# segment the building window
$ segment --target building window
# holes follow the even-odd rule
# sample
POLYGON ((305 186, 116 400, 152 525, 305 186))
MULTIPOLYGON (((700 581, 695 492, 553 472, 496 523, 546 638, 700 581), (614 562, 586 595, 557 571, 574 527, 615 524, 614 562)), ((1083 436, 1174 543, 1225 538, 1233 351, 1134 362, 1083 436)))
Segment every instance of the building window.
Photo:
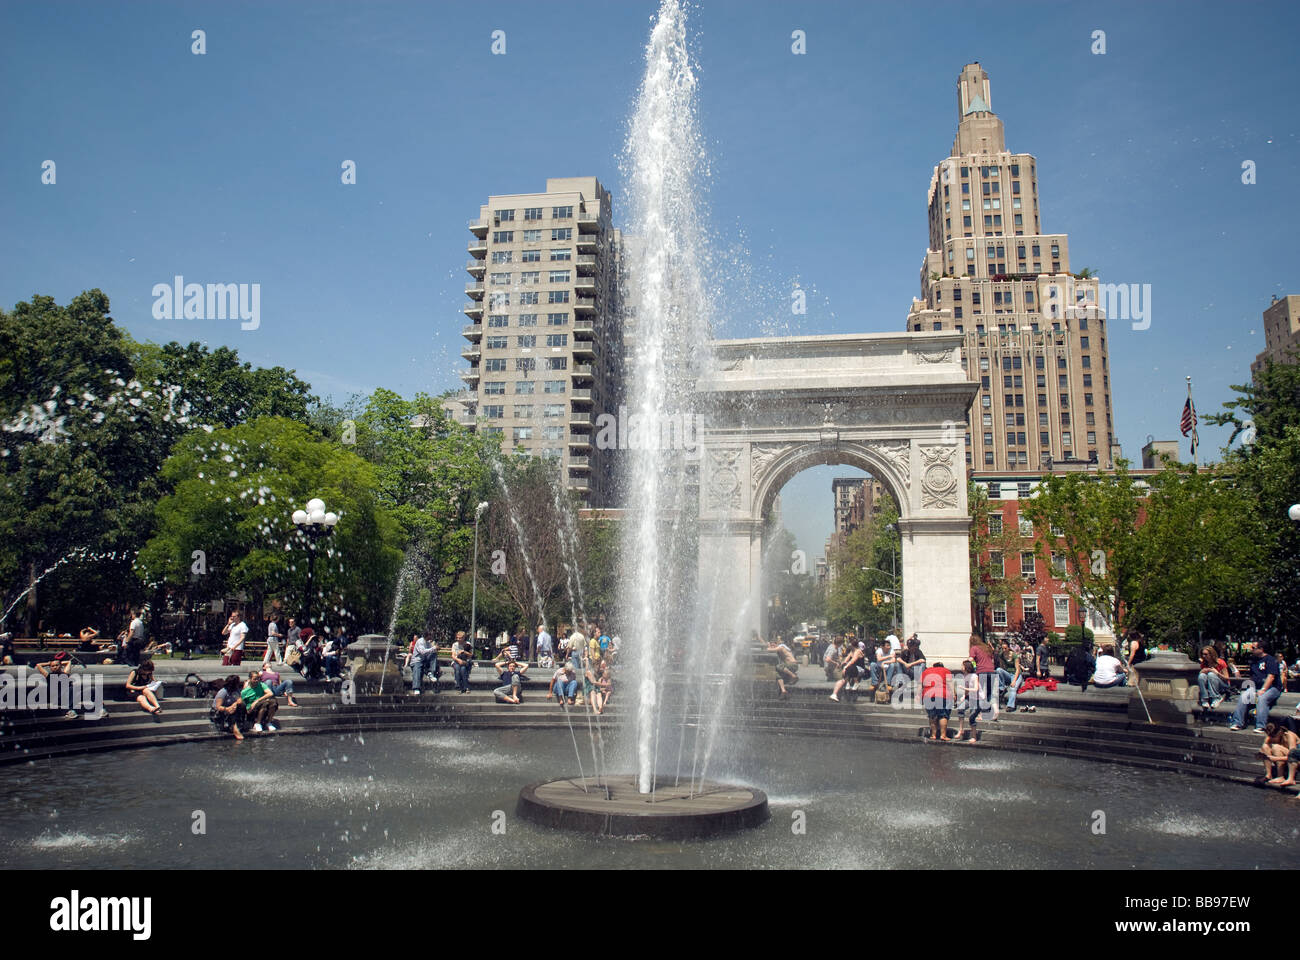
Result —
POLYGON ((1021 576, 1027 578, 1035 576, 1035 561, 1033 551, 1022 551, 1020 555, 1021 569, 1021 576))
MULTIPOLYGON (((484 395, 504 395, 505 391, 505 382, 484 382, 484 395)), ((504 360, 501 360, 502 364, 504 364, 504 360)))
POLYGON ((1053 574, 1058 577, 1064 577, 1067 572, 1066 563, 1064 555, 1054 550, 1051 555, 1051 566, 1053 574))
POLYGON ((549 370, 562 370, 567 369, 567 357, 552 357, 547 359, 545 367, 549 370))
POLYGON ((542 220, 542 208, 525 208, 523 219, 527 221, 532 220, 542 220))
POLYGON ((559 441, 563 439, 564 427, 557 425, 548 425, 543 427, 543 435, 545 440, 550 441, 559 441))
POLYGON ((1038 599, 1036 595, 1022 595, 1022 616, 1027 617, 1032 613, 1038 613, 1038 599))
POLYGON ((493 243, 507 243, 514 241, 513 231, 494 231, 493 238, 493 243))
POLYGON ((536 344, 536 335, 529 334, 531 335, 521 335, 517 337, 517 346, 520 348, 533 348, 536 344))
POLYGON ((1018 516, 1018 525, 1019 535, 1023 537, 1033 537, 1033 525, 1032 520, 1027 517, 1018 516))
POLYGON ((536 368, 536 359, 531 357, 525 358, 515 358, 515 371, 528 373, 536 368))
POLYGON ((535 393, 535 382, 529 381, 519 381, 515 383, 515 395, 531 395, 535 393))
POLYGON ((537 314, 533 313, 528 313, 524 314, 519 314, 516 319, 518 327, 535 327, 537 324, 537 314))
POLYGON ((541 249, 530 249, 521 252, 521 261, 526 263, 539 262, 541 261, 541 249))
POLYGON ((565 347, 568 343, 568 334, 549 334, 546 339, 546 343, 548 347, 565 347))
POLYGON ((548 303, 552 304, 569 302, 569 291, 565 290, 553 290, 548 292, 548 303))
POLYGON ((984 446, 992 446, 993 442, 993 436, 992 432, 984 432, 984 446))
POLYGON ((990 482, 987 486, 987 497, 991 500, 1001 499, 1001 486, 1000 482, 990 482))
POLYGON ((555 248, 550 251, 550 261, 567 261, 572 260, 570 248, 555 248))
POLYGON ((572 228, 556 228, 551 230, 551 241, 568 241, 572 239, 572 228))
POLYGON ((567 325, 568 317, 568 313, 547 313, 548 325, 557 326, 567 325))
POLYGON ((984 455, 984 462, 986 466, 992 466, 994 463, 994 455, 992 451, 986 451, 984 455))
POLYGON ((999 513, 995 514, 990 514, 988 522, 989 532, 990 536, 995 536, 1000 535, 1003 531, 1003 523, 1002 514, 999 513))
POLYGON ((1054 612, 1054 626, 1059 627, 1067 627, 1070 625, 1069 618, 1069 600, 1068 596, 1053 596, 1054 612))
POLYGON ((500 264, 512 262, 513 255, 513 251, 494 251, 491 258, 492 264, 500 264))
POLYGON ((527 243, 537 243, 542 241, 542 230, 538 229, 528 229, 523 231, 523 241, 527 243))
POLYGON ((521 291, 519 298, 519 305, 537 305, 539 302, 539 293, 536 291, 521 291))
POLYGON ((1004 579, 1004 562, 1002 552, 991 551, 989 555, 990 575, 992 579, 1004 579))
POLYGON ((490 301, 490 306, 494 308, 507 307, 510 305, 510 296, 508 292, 502 291, 495 291, 491 294, 490 301))
POLYGON ((520 284, 536 284, 540 282, 540 271, 525 271, 520 273, 520 284))
POLYGON ((1050 437, 1048 432, 1040 432, 1040 445, 1046 450, 1050 445, 1050 437))
POLYGON ((521 427, 514 427, 512 433, 513 442, 517 442, 527 440, 531 440, 533 435, 533 428, 530 426, 525 426, 521 427))
POLYGON ((499 419, 504 417, 504 405, 485 405, 483 408, 483 416, 490 419, 499 419))
POLYGON ((490 350, 495 349, 506 349, 508 345, 508 337, 504 336, 490 336, 486 338, 485 348, 490 350))
POLYGON ((561 394, 565 393, 565 380, 544 381, 544 393, 551 394, 561 394))
POLYGON ((504 372, 506 368, 506 360, 503 358, 496 358, 494 359, 489 359, 484 362, 484 369, 488 372, 504 372))
POLYGON ((503 428, 499 426, 486 426, 482 428, 482 434, 486 437, 501 437, 503 434, 503 428))
POLYGON ((494 211, 494 217, 499 222, 507 222, 515 220, 515 211, 512 209, 504 209, 494 211))
POLYGON ((992 623, 995 628, 1007 626, 1007 604, 1004 599, 1003 601, 998 601, 992 605, 992 623))
POLYGON ((573 207, 569 205, 567 206, 557 206, 552 208, 552 219, 568 219, 573 217, 573 207))
POLYGON ((514 417, 517 419, 530 419, 533 415, 534 406, 531 404, 515 405, 514 410, 514 417))
POLYGON ((565 412, 565 405, 561 403, 559 404, 545 404, 543 407, 543 416, 547 418, 553 418, 562 417, 565 412))
POLYGON ((549 283, 570 283, 570 271, 566 270, 553 270, 549 272, 549 283))
POLYGON ((506 327, 508 324, 508 315, 502 314, 493 314, 489 316, 488 327, 506 327))

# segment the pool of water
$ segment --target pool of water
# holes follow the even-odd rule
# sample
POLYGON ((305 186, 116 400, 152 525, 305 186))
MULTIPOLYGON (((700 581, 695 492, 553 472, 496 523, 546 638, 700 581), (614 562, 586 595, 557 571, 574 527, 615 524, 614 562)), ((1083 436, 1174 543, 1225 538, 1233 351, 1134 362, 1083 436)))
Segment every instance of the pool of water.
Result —
POLYGON ((250 842, 263 851, 263 865, 302 868, 618 867, 622 868, 763 867, 859 868, 1038 867, 1216 868, 1241 862, 1243 839, 1265 868, 1293 863, 1300 852, 1300 803, 1273 792, 1170 773, 974 747, 830 740, 799 736, 754 735, 732 769, 710 770, 710 777, 743 781, 767 791, 773 819, 765 826, 742 834, 696 842, 613 840, 541 829, 514 818, 516 796, 525 783, 575 773, 573 746, 566 732, 554 730, 468 731, 434 728, 427 732, 396 732, 202 742, 4 767, 0 775, 0 856, 8 867, 77 868, 200 868, 244 862, 250 842), (1105 833, 1094 830, 1103 813, 1105 833))

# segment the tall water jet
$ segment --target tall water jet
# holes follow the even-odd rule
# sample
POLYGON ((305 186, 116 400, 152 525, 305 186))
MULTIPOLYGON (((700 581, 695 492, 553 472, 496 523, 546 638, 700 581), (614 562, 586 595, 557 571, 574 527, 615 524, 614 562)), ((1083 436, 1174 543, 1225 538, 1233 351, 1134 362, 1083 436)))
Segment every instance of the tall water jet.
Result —
POLYGON ((694 578, 677 576, 683 557, 692 554, 685 540, 694 505, 688 474, 691 458, 680 429, 672 436, 673 425, 695 424, 694 382, 710 366, 711 306, 703 274, 706 252, 701 213, 702 182, 706 173, 705 155, 696 117, 697 79, 687 45, 685 13, 679 0, 663 0, 645 52, 645 73, 628 130, 624 162, 631 213, 627 234, 628 295, 635 307, 635 326, 628 328, 634 343, 627 395, 630 407, 624 493, 629 515, 623 548, 625 577, 622 587, 624 617, 637 692, 637 787, 643 794, 653 789, 657 719, 662 693, 656 672, 661 668, 663 638, 681 636, 696 592, 694 578))

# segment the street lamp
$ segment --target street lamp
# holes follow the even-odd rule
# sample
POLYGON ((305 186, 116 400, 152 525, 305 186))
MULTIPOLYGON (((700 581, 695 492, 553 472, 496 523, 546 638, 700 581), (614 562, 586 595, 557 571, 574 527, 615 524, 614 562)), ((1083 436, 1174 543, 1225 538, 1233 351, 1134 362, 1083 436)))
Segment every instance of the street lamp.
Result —
POLYGON ((982 642, 985 638, 985 633, 984 610, 986 609, 989 595, 989 591, 986 584, 981 583, 975 592, 975 598, 979 628, 979 634, 982 642))
POLYGON ((1300 503, 1297 503, 1290 506, 1288 510, 1288 515, 1291 520, 1298 522, 1300 522, 1300 503))
POLYGON ((472 602, 470 647, 471 651, 477 642, 476 629, 476 599, 477 577, 478 531, 480 517, 489 508, 489 503, 485 501, 477 505, 475 511, 475 525, 474 548, 472 572, 472 602))
POLYGON ((893 587, 896 594, 894 604, 891 608, 893 628, 894 635, 898 634, 898 613, 897 608, 900 601, 898 586, 896 563, 896 548, 892 535, 898 532, 897 524, 891 523, 886 526, 886 530, 891 534, 890 540, 891 548, 891 565, 893 572, 893 587))
POLYGON ((319 539, 331 533, 338 520, 337 514, 326 511, 324 501, 318 498, 314 498, 308 501, 306 508, 293 511, 292 520, 305 534, 308 542, 308 564, 307 591, 303 625, 308 626, 311 622, 311 605, 314 577, 314 563, 316 552, 316 544, 319 539))

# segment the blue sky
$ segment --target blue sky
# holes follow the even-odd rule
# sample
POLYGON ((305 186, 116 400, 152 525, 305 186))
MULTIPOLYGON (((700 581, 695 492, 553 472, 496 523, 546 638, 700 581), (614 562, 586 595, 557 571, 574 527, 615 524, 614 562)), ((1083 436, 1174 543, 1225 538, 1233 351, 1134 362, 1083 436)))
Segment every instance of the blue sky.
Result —
MULTIPOLYGON (((254 363, 287 365, 335 400, 383 385, 407 394, 459 385, 466 224, 489 194, 540 190, 548 176, 597 175, 620 197, 619 155, 655 2, 530 3, 6 3, 0 10, 0 69, 6 149, 0 153, 0 304, 49 293, 61 302, 95 285, 110 295, 116 319, 139 338, 229 344, 254 363), (260 282, 261 328, 243 332, 236 321, 155 321, 151 288, 179 274, 194 282, 260 282), (339 183, 343 160, 357 162, 357 185, 339 183), (491 31, 506 31, 506 55, 491 55, 491 31), (207 54, 191 54, 192 30, 206 31, 207 54), (57 184, 41 184, 42 161, 57 163, 57 184), (557 99, 573 107, 550 117, 541 104, 557 99)), ((1300 292, 1294 234, 1300 169, 1293 40, 1300 30, 1296 4, 1098 3, 1079 4, 777 3, 701 1, 690 16, 700 74, 700 117, 713 162, 707 200, 715 243, 734 266, 719 289, 726 336, 901 331, 926 243, 925 193, 933 165, 948 154, 956 127, 954 83, 962 64, 978 59, 991 74, 993 107, 1005 121, 1009 148, 1037 155, 1044 230, 1070 233, 1073 266, 1099 269, 1103 281, 1152 284, 1151 329, 1110 328, 1116 433, 1132 458, 1148 436, 1174 438, 1189 374, 1202 412, 1217 410, 1264 344, 1260 316, 1271 295, 1300 292), (807 315, 790 316, 790 288, 797 279, 809 293, 807 315), (792 30, 807 31, 807 55, 791 55, 792 30), (1089 52, 1095 29, 1106 31, 1106 55, 1089 52), (1256 162, 1257 184, 1241 183, 1242 161, 1256 162)), ((783 496, 786 519, 805 549, 818 554, 830 520, 830 467, 798 476, 783 496)), ((1227 435, 1202 428, 1203 450, 1216 451, 1227 435)))

